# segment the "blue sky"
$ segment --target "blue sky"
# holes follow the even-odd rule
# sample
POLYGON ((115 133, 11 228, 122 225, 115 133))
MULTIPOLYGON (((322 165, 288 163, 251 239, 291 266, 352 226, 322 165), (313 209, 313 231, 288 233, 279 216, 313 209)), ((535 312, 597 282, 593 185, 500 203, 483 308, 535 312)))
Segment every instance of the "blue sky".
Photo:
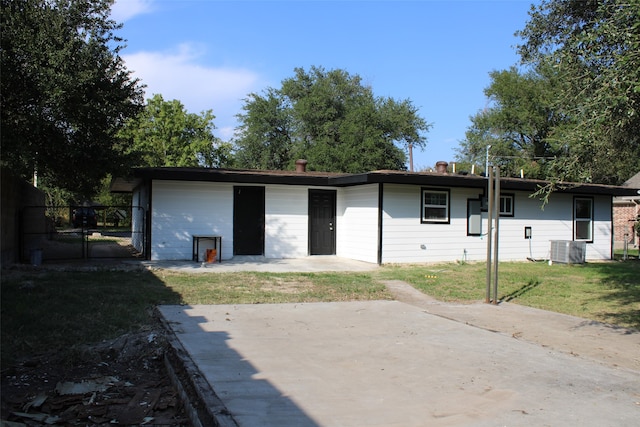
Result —
POLYGON ((237 124, 236 117, 248 93, 260 93, 268 87, 279 88, 283 79, 293 76, 295 67, 321 66, 328 70, 339 68, 362 77, 364 83, 371 86, 375 95, 401 100, 410 99, 432 128, 426 135, 428 142, 424 151, 414 150, 414 168, 418 170, 433 166, 439 160, 453 161, 456 149, 470 124, 469 118, 488 105, 483 91, 489 84, 489 71, 509 68, 518 61, 514 46, 519 42, 514 33, 525 26, 532 0, 376 1, 230 1, 208 0, 116 0, 111 17, 125 26, 117 33, 128 41, 121 53, 128 69, 146 85, 146 98, 160 92, 166 100, 177 99, 192 113, 213 109, 217 136, 229 141, 237 124))

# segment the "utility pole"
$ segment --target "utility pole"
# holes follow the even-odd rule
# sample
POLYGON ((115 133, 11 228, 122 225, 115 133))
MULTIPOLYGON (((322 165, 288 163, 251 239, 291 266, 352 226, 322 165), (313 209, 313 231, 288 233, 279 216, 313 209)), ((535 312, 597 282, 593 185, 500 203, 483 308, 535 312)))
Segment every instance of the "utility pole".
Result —
POLYGON ((413 144, 411 143, 409 143, 408 148, 409 152, 410 168, 410 172, 412 172, 414 171, 413 162, 413 144))

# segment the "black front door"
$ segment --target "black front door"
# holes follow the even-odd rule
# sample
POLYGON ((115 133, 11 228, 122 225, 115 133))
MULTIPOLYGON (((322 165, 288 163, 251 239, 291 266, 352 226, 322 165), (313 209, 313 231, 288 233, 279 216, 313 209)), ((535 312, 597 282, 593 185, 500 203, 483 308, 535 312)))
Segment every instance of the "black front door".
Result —
POLYGON ((335 255, 335 232, 336 202, 336 192, 332 190, 309 190, 309 247, 310 255, 335 255))
POLYGON ((264 255, 265 206, 265 192, 264 187, 248 186, 235 186, 234 191, 233 236, 234 255, 264 255))

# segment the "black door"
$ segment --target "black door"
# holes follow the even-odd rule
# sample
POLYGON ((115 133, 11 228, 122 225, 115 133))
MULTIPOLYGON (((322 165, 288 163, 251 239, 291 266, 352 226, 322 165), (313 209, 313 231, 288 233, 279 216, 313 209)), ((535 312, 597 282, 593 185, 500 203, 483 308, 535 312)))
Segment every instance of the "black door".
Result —
POLYGON ((310 255, 335 255, 335 227, 336 205, 336 192, 331 190, 309 190, 309 245, 310 255))
POLYGON ((265 192, 264 187, 248 186, 238 186, 234 188, 233 241, 234 255, 264 255, 264 250, 265 208, 265 192))

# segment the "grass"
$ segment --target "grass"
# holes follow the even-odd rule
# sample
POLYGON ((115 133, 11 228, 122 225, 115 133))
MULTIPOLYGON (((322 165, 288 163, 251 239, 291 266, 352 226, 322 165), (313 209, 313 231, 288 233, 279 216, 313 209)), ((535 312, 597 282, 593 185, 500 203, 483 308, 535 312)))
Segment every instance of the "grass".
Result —
MULTIPOLYGON (((391 299, 381 280, 403 280, 439 300, 462 302, 484 300, 486 284, 486 265, 479 263, 466 264, 416 265, 409 266, 389 265, 372 272, 360 273, 259 273, 187 274, 164 271, 97 271, 91 272, 27 271, 3 270, 0 306, 2 318, 0 348, 3 367, 27 356, 44 352, 74 349, 79 344, 92 343, 151 327, 153 323, 153 308, 160 304, 240 304, 391 299)), ((640 262, 633 260, 624 262, 590 263, 579 265, 532 263, 500 263, 498 299, 640 330, 640 262)))
MULTIPOLYGON (((640 263, 637 261, 590 263, 579 265, 555 264, 551 266, 545 263, 501 263, 499 267, 498 299, 537 308, 568 314, 602 322, 630 328, 640 329, 640 263)), ((486 294, 486 263, 473 263, 471 264, 451 264, 408 268, 403 266, 396 266, 383 269, 381 275, 389 279, 400 279, 408 282, 425 293, 443 301, 455 301, 459 302, 485 300, 486 294)))
MULTIPOLYGON (((640 248, 635 248, 631 247, 627 249, 627 259, 640 259, 640 248)), ((618 260, 623 260, 624 258, 624 250, 622 249, 616 249, 614 252, 614 258, 618 260)))
POLYGON ((349 273, 250 273, 196 274, 186 274, 163 272, 159 277, 172 291, 180 295, 183 304, 238 304, 339 301, 383 299, 391 298, 383 285, 372 280, 371 274, 349 273))
POLYGON ((354 273, 298 274, 245 273, 205 274, 191 275, 160 271, 156 272, 143 271, 133 272, 111 271, 79 272, 45 272, 3 271, 2 281, 0 350, 2 366, 32 354, 64 349, 71 350, 78 344, 97 342, 116 337, 127 332, 148 328, 153 322, 152 308, 160 304, 239 304, 301 302, 343 301, 365 299, 390 299, 384 285, 372 280, 371 275, 354 273))

